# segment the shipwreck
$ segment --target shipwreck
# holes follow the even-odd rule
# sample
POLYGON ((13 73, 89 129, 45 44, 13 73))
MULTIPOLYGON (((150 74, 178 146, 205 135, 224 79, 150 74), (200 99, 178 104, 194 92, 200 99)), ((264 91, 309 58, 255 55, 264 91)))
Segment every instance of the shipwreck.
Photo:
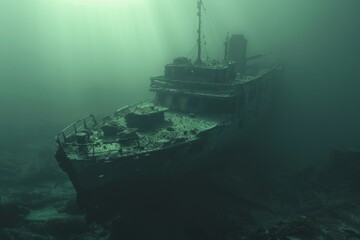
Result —
MULTIPOLYGON (((175 58, 172 63, 166 64, 163 75, 150 78, 150 90, 154 92, 154 99, 119 108, 112 114, 103 118, 102 121, 97 121, 93 115, 88 116, 73 123, 56 135, 58 147, 56 158, 61 168, 67 173, 77 192, 80 206, 90 206, 105 199, 104 192, 109 196, 119 193, 119 187, 142 181, 167 181, 220 160, 212 157, 217 152, 245 141, 256 127, 272 110, 278 91, 282 69, 276 66, 255 64, 248 64, 259 56, 249 58, 246 53, 247 41, 243 35, 236 34, 226 38, 224 58, 219 60, 202 60, 202 0, 198 4, 198 14, 199 18, 197 46, 197 58, 193 61, 184 57, 175 58)), ((132 191, 135 185, 131 185, 132 191)))

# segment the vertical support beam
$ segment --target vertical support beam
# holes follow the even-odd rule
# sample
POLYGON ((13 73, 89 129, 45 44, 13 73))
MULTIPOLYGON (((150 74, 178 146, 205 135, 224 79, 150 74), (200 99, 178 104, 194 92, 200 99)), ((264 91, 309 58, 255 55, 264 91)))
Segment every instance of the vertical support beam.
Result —
POLYGON ((202 28, 201 30, 202 22, 202 7, 203 3, 202 0, 199 0, 197 4, 198 4, 198 16, 199 20, 198 25, 198 38, 197 42, 198 46, 198 52, 197 59, 195 63, 195 64, 199 64, 198 65, 202 63, 201 56, 202 51, 201 44, 202 46, 201 36, 202 28))

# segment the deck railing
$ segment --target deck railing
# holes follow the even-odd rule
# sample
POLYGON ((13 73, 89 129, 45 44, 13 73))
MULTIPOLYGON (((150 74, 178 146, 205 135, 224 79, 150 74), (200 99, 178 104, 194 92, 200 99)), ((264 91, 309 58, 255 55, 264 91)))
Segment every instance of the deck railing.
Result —
POLYGON ((71 136, 79 132, 80 131, 86 130, 97 125, 97 122, 94 116, 92 114, 79 120, 71 124, 65 128, 58 134, 57 134, 55 138, 56 140, 59 144, 64 143, 66 143, 70 137, 71 136))
POLYGON ((198 82, 190 81, 170 80, 166 79, 162 76, 158 76, 160 77, 155 77, 151 78, 151 80, 150 89, 154 91, 164 89, 184 89, 182 90, 188 89, 198 91, 207 91, 211 92, 228 93, 233 93, 237 90, 238 83, 235 82, 231 83, 220 83, 198 82))
POLYGON ((101 154, 105 153, 114 152, 118 152, 123 153, 123 147, 124 143, 131 141, 136 141, 139 148, 140 146, 140 142, 139 137, 135 137, 126 139, 118 139, 110 141, 105 141, 100 144, 98 143, 78 143, 75 138, 77 133, 82 131, 86 131, 86 130, 98 125, 95 118, 92 114, 79 120, 71 124, 65 128, 59 133, 55 137, 56 142, 65 150, 66 147, 72 146, 76 147, 80 150, 87 155, 91 154, 93 158, 94 157, 101 154), (103 151, 96 151, 96 147, 103 145, 110 145, 113 144, 118 144, 120 148, 112 149, 107 148, 103 151))
POLYGON ((69 146, 77 147, 79 149, 84 149, 80 152, 84 153, 84 155, 93 157, 94 158, 98 155, 105 154, 103 153, 115 152, 119 153, 122 155, 123 153, 124 143, 132 141, 136 141, 137 143, 137 147, 140 148, 140 142, 138 137, 136 138, 131 138, 123 140, 118 140, 102 142, 101 144, 97 143, 91 143, 81 144, 74 142, 63 142, 60 144, 64 147, 69 146), (109 145, 113 144, 116 144, 120 147, 118 148, 113 149, 105 148, 107 149, 102 151, 96 150, 96 147, 109 145))

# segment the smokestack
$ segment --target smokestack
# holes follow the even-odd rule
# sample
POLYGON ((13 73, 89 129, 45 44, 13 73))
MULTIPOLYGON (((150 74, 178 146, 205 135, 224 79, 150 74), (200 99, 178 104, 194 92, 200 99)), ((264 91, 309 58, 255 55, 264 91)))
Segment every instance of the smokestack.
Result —
POLYGON ((242 75, 244 75, 246 71, 246 59, 247 41, 244 36, 245 35, 235 34, 237 35, 232 35, 232 36, 229 41, 229 60, 235 61, 236 63, 236 71, 242 75))

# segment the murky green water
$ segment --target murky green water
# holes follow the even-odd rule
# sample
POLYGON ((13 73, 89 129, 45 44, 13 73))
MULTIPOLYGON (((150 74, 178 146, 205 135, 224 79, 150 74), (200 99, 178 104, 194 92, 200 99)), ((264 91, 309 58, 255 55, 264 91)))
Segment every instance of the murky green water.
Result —
MULTIPOLYGON (((8 201, 13 191, 16 200, 25 198, 18 195, 23 189, 15 189, 32 179, 30 194, 34 199, 38 196, 44 196, 58 186, 57 181, 66 181, 58 174, 53 154, 55 150, 54 135, 69 123, 90 113, 101 117, 124 105, 151 98, 152 94, 148 90, 150 76, 162 75, 164 64, 171 62, 174 57, 183 56, 195 59, 196 31, 196 0, 1 0, 0 5, 0 188, 3 201, 8 201), (42 173, 50 169, 45 176, 53 181, 42 186, 42 173)), ((355 0, 316 0, 312 1, 288 0, 204 0, 206 12, 203 20, 206 45, 203 58, 223 58, 223 44, 227 33, 243 33, 249 41, 248 56, 264 53, 266 59, 279 64, 285 68, 283 90, 284 96, 281 113, 261 143, 261 152, 276 156, 276 164, 284 163, 290 168, 306 167, 328 158, 329 148, 344 145, 360 145, 360 99, 359 95, 360 87, 359 59, 360 53, 360 2, 355 0)), ((54 209, 46 204, 41 204, 46 209, 54 209)), ((55 198, 61 202, 65 199, 55 198)))

